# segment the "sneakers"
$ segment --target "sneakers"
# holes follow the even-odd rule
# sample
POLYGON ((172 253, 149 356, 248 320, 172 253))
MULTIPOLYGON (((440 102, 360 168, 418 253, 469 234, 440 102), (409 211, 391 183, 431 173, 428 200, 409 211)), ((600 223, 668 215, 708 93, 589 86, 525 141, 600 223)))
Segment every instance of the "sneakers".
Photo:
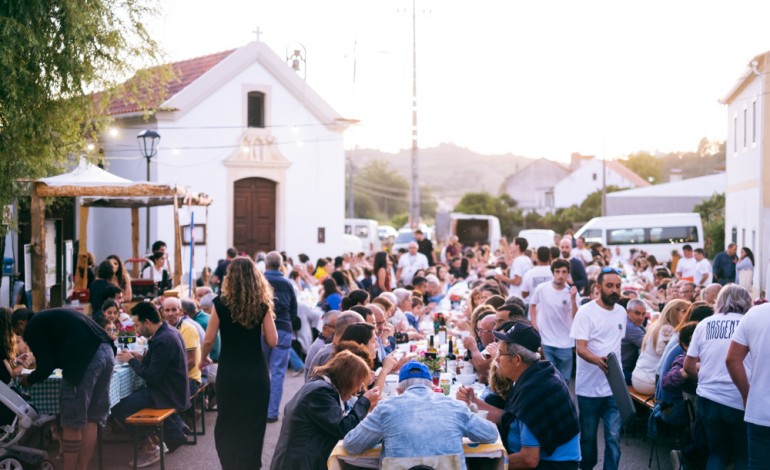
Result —
POLYGON ((177 450, 180 447, 189 443, 190 442, 186 439, 180 439, 182 440, 174 441, 168 441, 163 445, 167 445, 167 447, 165 452, 170 454, 177 450))
POLYGON ((673 470, 679 470, 685 468, 682 466, 681 459, 681 451, 677 450, 672 450, 670 453, 670 457, 673 470))
MULTIPOLYGON (((143 468, 148 467, 159 461, 160 461, 160 448, 156 446, 154 450, 144 451, 139 452, 137 459, 136 466, 138 468, 143 468)), ((134 462, 133 460, 128 463, 129 467, 134 467, 134 462)))

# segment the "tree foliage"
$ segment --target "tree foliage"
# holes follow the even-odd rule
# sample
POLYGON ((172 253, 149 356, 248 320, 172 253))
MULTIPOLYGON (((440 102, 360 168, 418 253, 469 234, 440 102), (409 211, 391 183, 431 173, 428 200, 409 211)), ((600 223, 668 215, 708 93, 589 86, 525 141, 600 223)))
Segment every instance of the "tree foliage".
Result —
POLYGON ((725 194, 714 194, 712 197, 695 206, 694 211, 701 215, 704 234, 704 249, 708 257, 712 257, 724 250, 725 240, 725 194))
MULTIPOLYGON (((364 167, 354 171, 353 178, 354 211, 355 217, 375 219, 381 222, 392 221, 400 221, 409 211, 410 186, 408 180, 392 169, 386 161, 380 160, 369 161, 364 167)), ((423 219, 435 217, 437 203, 429 187, 420 186, 420 205, 421 215, 423 219)))
POLYGON ((647 181, 652 181, 653 183, 657 183, 661 182, 662 166, 661 160, 645 152, 640 152, 629 155, 626 159, 619 160, 619 162, 647 181))
POLYGON ((102 0, 90 2, 66 0, 6 0, 0 3, 0 142, 0 204, 8 204, 22 191, 17 178, 39 178, 61 171, 69 160, 73 160, 84 152, 87 142, 95 140, 108 119, 100 115, 98 104, 92 95, 95 90, 108 90, 101 95, 101 104, 120 91, 113 85, 136 68, 156 64, 162 56, 144 25, 144 19, 155 12, 154 0, 102 0))

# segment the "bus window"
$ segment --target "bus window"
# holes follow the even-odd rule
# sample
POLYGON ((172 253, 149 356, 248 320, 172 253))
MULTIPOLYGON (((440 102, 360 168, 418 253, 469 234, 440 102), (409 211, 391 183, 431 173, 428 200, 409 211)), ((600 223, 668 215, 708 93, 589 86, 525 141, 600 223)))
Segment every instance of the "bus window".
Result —
POLYGON ((369 234, 369 230, 368 226, 364 225, 356 225, 355 230, 355 235, 360 238, 368 238, 369 234))
POLYGON ((643 228, 622 228, 618 229, 607 229, 607 245, 641 244, 645 242, 645 232, 643 228))
POLYGON ((581 232, 580 236, 584 237, 586 244, 597 243, 603 243, 601 229, 588 229, 581 232))
POLYGON ((676 227, 657 227, 649 229, 649 243, 699 243, 697 228, 693 226, 678 226, 676 227))
POLYGON ((345 234, 351 235, 352 233, 352 229, 351 225, 345 225, 345 234))

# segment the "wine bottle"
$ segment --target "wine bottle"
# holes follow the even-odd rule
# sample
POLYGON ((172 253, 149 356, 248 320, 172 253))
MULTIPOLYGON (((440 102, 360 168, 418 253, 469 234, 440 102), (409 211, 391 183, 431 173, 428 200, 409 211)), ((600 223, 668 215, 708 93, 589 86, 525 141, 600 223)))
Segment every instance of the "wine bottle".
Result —
POLYGON ((452 338, 450 338, 448 343, 448 347, 445 364, 446 364, 446 371, 451 373, 456 374, 457 364, 457 357, 454 351, 452 338))
POLYGON ((442 324, 442 325, 439 326, 438 333, 438 344, 441 345, 446 344, 447 340, 447 330, 446 326, 442 324))
POLYGON ((437 350, 434 344, 434 335, 430 335, 429 341, 429 345, 426 352, 426 358, 429 358, 434 360, 437 359, 437 350))

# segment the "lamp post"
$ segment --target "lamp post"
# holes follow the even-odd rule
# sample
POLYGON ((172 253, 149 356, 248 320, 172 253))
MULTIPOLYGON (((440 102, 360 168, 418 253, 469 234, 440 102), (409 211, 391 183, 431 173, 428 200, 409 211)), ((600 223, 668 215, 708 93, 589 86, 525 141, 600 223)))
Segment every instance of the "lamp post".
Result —
MULTIPOLYGON (((160 140, 160 135, 152 130, 148 129, 141 132, 137 135, 137 140, 140 152, 146 160, 147 178, 147 182, 150 182, 150 167, 151 159, 157 155, 158 148, 157 147, 160 140)), ((148 205, 146 209, 146 250, 149 251, 150 243, 150 206, 148 205)))

